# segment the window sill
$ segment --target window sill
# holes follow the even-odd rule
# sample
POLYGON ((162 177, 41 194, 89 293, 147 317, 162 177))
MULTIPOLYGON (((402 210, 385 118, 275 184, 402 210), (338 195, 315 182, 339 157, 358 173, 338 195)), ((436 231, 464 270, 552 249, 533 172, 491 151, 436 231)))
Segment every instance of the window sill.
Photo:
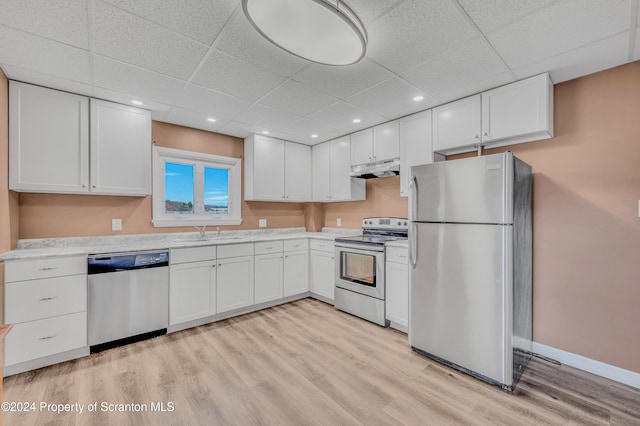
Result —
POLYGON ((200 226, 207 225, 205 226, 225 225, 239 225, 243 222, 241 218, 179 218, 174 219, 168 219, 152 220, 153 226, 156 227, 170 227, 193 226, 200 226))

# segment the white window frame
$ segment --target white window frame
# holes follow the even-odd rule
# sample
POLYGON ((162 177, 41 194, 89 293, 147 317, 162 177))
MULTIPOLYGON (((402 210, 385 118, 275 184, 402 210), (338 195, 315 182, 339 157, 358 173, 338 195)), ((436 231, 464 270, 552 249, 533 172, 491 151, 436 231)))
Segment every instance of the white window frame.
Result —
POLYGON ((152 195, 153 213, 152 224, 156 227, 199 226, 206 225, 238 225, 242 223, 241 210, 241 190, 242 184, 241 159, 161 147, 153 147, 153 191, 152 195), (165 162, 175 163, 194 164, 194 215, 175 215, 165 214, 165 162), (223 217, 204 214, 204 167, 228 169, 229 201, 228 214, 223 217))

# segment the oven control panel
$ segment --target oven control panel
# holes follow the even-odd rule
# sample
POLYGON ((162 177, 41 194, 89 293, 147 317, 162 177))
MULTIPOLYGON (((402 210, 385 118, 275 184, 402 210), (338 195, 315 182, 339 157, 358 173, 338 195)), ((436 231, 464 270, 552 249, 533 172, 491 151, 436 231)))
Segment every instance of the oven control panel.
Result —
POLYGON ((408 229, 408 225, 409 223, 407 218, 394 218, 387 217, 383 218, 364 218, 362 222, 362 229, 381 229, 400 230, 404 230, 408 229))

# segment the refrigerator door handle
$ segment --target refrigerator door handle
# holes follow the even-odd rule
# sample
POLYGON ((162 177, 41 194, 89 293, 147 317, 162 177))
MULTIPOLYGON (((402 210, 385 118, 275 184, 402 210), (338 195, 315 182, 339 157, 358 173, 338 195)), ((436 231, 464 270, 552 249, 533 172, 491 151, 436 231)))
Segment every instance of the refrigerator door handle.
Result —
POLYGON ((417 220, 418 214, 418 209, 417 196, 418 186, 417 177, 413 174, 410 179, 409 187, 411 192, 410 193, 410 201, 409 199, 411 210, 410 208, 409 219, 410 221, 417 220))
POLYGON ((411 230, 408 235, 409 245, 409 261, 413 269, 415 269, 417 261, 418 248, 417 243, 418 240, 417 235, 418 231, 418 227, 416 223, 412 222, 411 225, 411 230))

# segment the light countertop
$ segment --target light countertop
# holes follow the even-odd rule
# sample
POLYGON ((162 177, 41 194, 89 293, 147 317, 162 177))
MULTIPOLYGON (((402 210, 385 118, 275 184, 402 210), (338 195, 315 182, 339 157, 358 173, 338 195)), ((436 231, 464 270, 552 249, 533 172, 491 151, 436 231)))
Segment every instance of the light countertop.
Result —
POLYGON ((300 238, 308 238, 328 240, 333 240, 339 236, 361 235, 361 229, 339 228, 323 228, 322 232, 306 232, 305 228, 287 228, 234 231, 222 231, 218 237, 215 231, 205 233, 205 239, 200 239, 198 232, 129 235, 38 239, 19 240, 18 248, 0 255, 0 261, 9 261, 94 254, 166 249, 218 245, 249 243, 264 241, 285 240, 300 238))

